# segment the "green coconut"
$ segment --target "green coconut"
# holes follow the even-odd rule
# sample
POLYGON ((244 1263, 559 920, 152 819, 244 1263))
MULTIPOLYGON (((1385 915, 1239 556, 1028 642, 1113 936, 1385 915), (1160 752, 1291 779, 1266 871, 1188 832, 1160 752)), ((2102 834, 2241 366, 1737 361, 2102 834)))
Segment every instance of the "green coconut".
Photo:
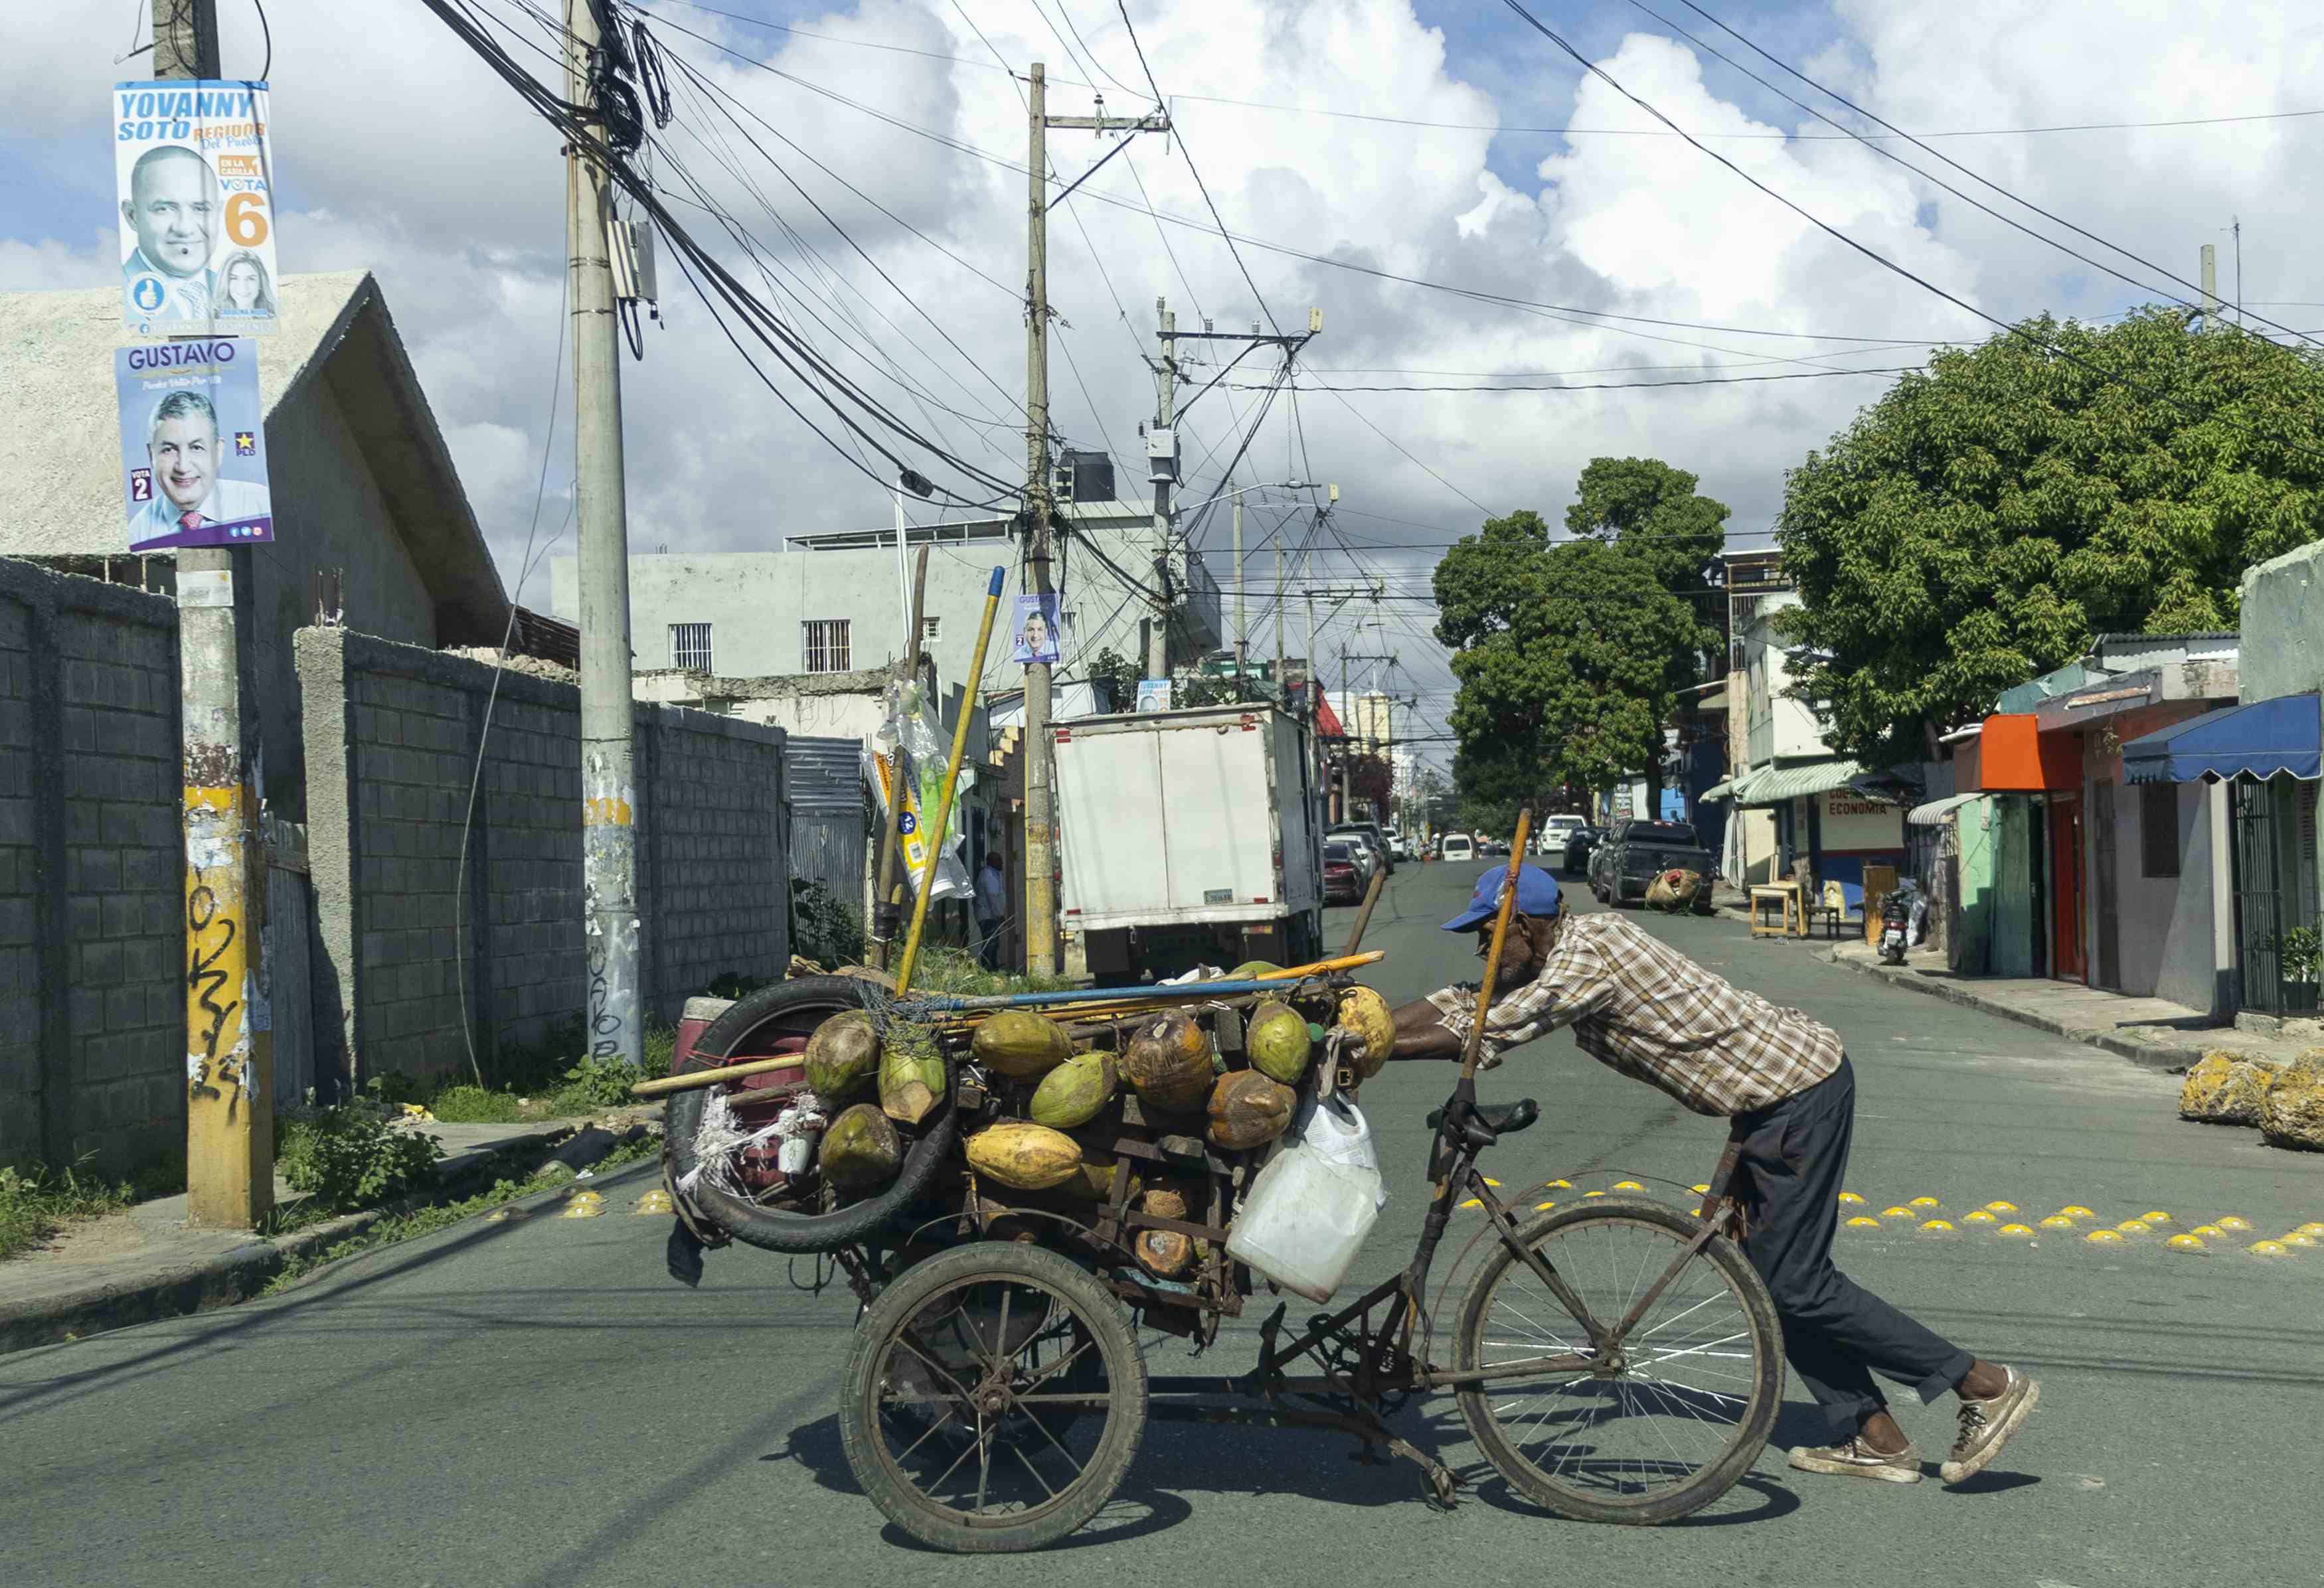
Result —
POLYGON ((899 1021, 890 1023, 882 1049, 878 1079, 881 1109, 890 1118, 905 1124, 917 1124, 936 1107, 945 1096, 948 1078, 945 1065, 932 1029, 911 1022, 899 1021))
POLYGON ((1003 1075, 1020 1079, 1034 1079, 1044 1075, 1072 1056, 1072 1042, 1064 1027, 1040 1014, 1026 1010, 1007 1010, 991 1016, 977 1027, 971 1044, 975 1059, 1003 1075))
POLYGON ((1117 1066, 1113 1054, 1093 1051, 1076 1055, 1046 1074, 1036 1088, 1028 1109, 1031 1118, 1038 1124, 1066 1131, 1087 1123, 1104 1108, 1117 1090, 1117 1066))
POLYGON ((1252 1014, 1245 1027, 1245 1049, 1252 1067, 1274 1080, 1288 1085, 1296 1084, 1307 1069, 1312 1048, 1307 1020, 1285 1005, 1271 1001, 1261 1004, 1252 1014))
POLYGON ((804 1055, 805 1076, 810 1088, 818 1095, 835 1100, 845 1098, 877 1076, 881 1058, 881 1039, 869 1012, 858 1008, 833 1015, 821 1023, 808 1040, 804 1055))
POLYGON ((844 1109, 824 1133, 817 1162, 825 1179, 843 1189, 866 1189, 884 1184, 897 1174, 902 1161, 902 1143, 894 1124, 876 1104, 862 1103, 844 1109))
POLYGON ((1239 965, 1228 973, 1226 980, 1236 981, 1260 979, 1280 972, 1283 968, 1268 961, 1254 960, 1239 965))

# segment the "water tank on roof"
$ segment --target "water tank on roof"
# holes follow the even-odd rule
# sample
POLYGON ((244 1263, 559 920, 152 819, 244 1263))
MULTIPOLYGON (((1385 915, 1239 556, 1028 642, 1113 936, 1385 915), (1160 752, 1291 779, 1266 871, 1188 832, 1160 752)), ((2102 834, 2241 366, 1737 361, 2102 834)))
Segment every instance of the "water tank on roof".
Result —
POLYGON ((1095 502, 1115 500, 1114 469, 1110 456, 1101 452, 1068 448, 1062 451, 1053 468, 1053 491, 1058 502, 1095 502))

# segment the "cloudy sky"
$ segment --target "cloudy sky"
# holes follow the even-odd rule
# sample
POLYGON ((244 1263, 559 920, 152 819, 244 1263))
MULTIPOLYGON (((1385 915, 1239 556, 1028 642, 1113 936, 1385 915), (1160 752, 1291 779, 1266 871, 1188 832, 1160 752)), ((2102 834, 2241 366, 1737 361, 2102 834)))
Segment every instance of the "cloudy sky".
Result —
MULTIPOLYGON (((1843 245, 1677 136, 1489 0, 1130 0, 1129 19, 1180 133, 1137 139, 1051 215, 1054 424, 1070 443, 1134 457, 1151 407, 1155 298, 1168 297, 1181 326, 1326 323, 1301 360, 1303 394, 1268 409, 1235 481, 1336 481, 1341 507, 1319 539, 1303 502, 1257 497, 1248 520, 1255 650, 1271 649, 1271 541, 1280 522, 1302 583, 1342 590, 1369 575, 1389 593, 1327 618, 1320 647, 1397 654, 1390 684, 1441 722, 1446 677, 1419 595, 1435 551, 1492 511, 1533 506, 1554 521, 1591 456, 1648 454, 1695 472, 1732 509, 1736 543, 1762 545, 1788 469, 1882 390, 1878 374, 1983 329, 1979 320, 1843 245), (1527 392, 1320 390, 1325 385, 1568 387, 1527 392)), ((953 456, 1004 478, 1021 473, 1026 117, 1017 70, 1045 61, 1053 113, 1134 115, 1152 106, 1132 34, 1110 0, 869 0, 843 10, 773 0, 652 1, 650 27, 673 61, 677 115, 652 161, 666 188, 706 194, 760 245, 755 263, 699 208, 677 212, 822 353, 953 456)), ((1802 73, 1915 134, 1973 173, 2186 279, 2209 241, 2232 294, 2236 218, 2246 302, 2301 330, 2323 326, 2324 10, 2292 0, 1842 0, 1801 6, 1709 0, 1704 8, 1802 73)), ((368 268, 379 275, 511 586, 520 583, 557 364, 564 191, 556 140, 417 0, 272 0, 280 262, 289 271, 368 268)), ((1535 12, 1621 86, 1814 217, 1988 314, 2106 316, 2187 289, 2070 234, 1906 143, 1898 165, 1752 80, 1739 64, 1854 130, 1868 125, 1675 1, 1536 0, 1535 12), (1923 171, 2126 272, 2128 285, 1978 212, 1923 171)), ((662 321, 625 375, 634 549, 751 549, 800 531, 885 522, 886 493, 781 408, 664 255, 662 321)), ((93 0, 11 18, 11 90, 0 102, 0 289, 101 285, 118 259, 105 89, 143 72, 137 5, 93 0)), ((1188 501, 1213 493, 1273 372, 1256 353, 1190 414, 1188 501)), ((220 0, 228 76, 258 74, 263 50, 253 0, 220 0)), ((469 0, 535 71, 549 70, 521 0, 469 0)), ((571 456, 559 431, 534 550, 561 533, 571 456)), ((1114 144, 1057 131, 1048 156, 1068 181, 1114 144)), ((1196 530, 1220 581, 1232 578, 1222 511, 1196 530)), ((969 489, 957 468, 916 456, 925 473, 969 489)))

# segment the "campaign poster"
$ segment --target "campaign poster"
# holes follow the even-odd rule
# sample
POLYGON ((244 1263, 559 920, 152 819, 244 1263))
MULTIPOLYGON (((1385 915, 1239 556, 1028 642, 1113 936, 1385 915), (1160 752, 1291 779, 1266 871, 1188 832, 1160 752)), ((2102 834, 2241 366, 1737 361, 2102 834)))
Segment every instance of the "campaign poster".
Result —
POLYGON ((1038 662, 1054 664, 1059 659, 1059 598, 1055 594, 1028 594, 1017 597, 1012 661, 1022 664, 1038 662))
POLYGON ((230 335, 272 332, 277 316, 277 280, 269 126, 269 94, 266 83, 203 79, 116 83, 114 92, 124 326, 136 335, 230 335))
POLYGON ((1139 680, 1136 705, 1137 712, 1164 711, 1172 709, 1173 699, 1172 682, 1169 678, 1139 680))
POLYGON ((254 342, 224 337, 116 348, 115 372, 128 546, 134 552, 176 547, 248 545, 274 539, 254 342))

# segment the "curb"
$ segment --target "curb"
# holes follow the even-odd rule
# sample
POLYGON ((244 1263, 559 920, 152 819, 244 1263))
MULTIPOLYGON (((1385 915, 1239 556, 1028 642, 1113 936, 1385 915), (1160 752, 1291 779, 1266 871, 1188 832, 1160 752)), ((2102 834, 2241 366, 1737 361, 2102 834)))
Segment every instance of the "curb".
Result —
MULTIPOLYGON (((278 1237, 258 1238, 208 1258, 164 1263, 142 1279, 87 1284, 37 1299, 0 1307, 0 1355, 140 1324, 235 1305, 257 1296, 276 1273, 290 1263, 370 1229, 392 1211, 385 1207, 361 1210, 278 1237)), ((498 1142, 438 1181, 438 1191, 457 1191, 486 1178, 504 1152, 545 1148, 554 1143, 593 1134, 604 1139, 589 1143, 575 1161, 569 1146, 557 1156, 576 1171, 609 1154, 621 1137, 611 1132, 561 1126, 498 1142)))
POLYGON ((2176 1073, 2201 1060, 2203 1049, 2163 1047, 2131 1041, 2108 1033, 2071 1026, 2059 1020, 1994 1002, 1965 988, 1929 979, 1910 969, 1884 967, 1840 957, 1835 949, 1819 953, 1816 958, 1891 985, 1928 995, 2116 1054, 2142 1068, 2165 1073, 2176 1073))

